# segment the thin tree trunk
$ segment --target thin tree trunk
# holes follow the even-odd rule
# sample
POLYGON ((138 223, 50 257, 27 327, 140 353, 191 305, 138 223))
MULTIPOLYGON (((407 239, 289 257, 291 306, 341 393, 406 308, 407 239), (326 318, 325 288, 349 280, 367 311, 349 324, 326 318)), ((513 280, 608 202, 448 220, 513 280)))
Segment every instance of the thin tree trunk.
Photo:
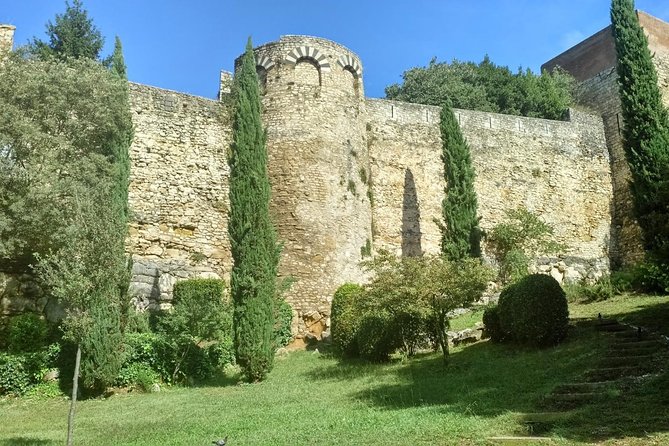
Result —
POLYGON ((74 426, 75 406, 77 398, 78 388, 78 383, 80 367, 81 355, 81 348, 79 343, 77 346, 77 348, 74 373, 72 394, 70 408, 68 418, 68 427, 67 442, 67 446, 73 446, 73 432, 74 426))

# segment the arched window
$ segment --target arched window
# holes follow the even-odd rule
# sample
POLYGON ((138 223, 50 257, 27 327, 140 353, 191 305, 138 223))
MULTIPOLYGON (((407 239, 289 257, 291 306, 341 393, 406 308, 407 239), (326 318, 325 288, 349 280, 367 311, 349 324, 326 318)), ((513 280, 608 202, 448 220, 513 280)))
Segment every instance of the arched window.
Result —
POLYGON ((296 85, 304 85, 321 86, 321 75, 320 68, 317 63, 312 58, 304 57, 297 60, 294 73, 296 85))

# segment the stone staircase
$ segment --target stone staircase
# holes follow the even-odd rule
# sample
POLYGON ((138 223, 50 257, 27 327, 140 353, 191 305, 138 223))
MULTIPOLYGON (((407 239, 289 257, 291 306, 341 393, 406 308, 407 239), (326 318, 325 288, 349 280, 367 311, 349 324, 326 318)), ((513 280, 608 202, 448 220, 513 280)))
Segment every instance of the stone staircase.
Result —
POLYGON ((594 329, 609 337, 607 350, 594 369, 586 370, 578 381, 557 386, 551 393, 544 398, 543 406, 554 410, 561 411, 573 409, 593 402, 606 400, 619 395, 624 391, 626 381, 652 372, 657 369, 659 355, 666 354, 667 346, 663 338, 638 327, 623 324, 613 319, 605 319, 600 316, 594 323, 594 329))
POLYGON ((610 400, 622 395, 634 379, 658 370, 658 363, 669 356, 669 346, 666 338, 649 332, 641 328, 621 323, 613 319, 605 319, 600 316, 588 324, 608 338, 606 350, 594 368, 585 371, 580 378, 572 382, 562 384, 554 388, 552 392, 542 399, 540 406, 545 412, 519 414, 519 421, 530 436, 493 437, 488 439, 492 444, 509 444, 520 445, 551 444, 550 438, 539 436, 550 431, 555 424, 567 421, 573 414, 572 410, 588 404, 610 400))

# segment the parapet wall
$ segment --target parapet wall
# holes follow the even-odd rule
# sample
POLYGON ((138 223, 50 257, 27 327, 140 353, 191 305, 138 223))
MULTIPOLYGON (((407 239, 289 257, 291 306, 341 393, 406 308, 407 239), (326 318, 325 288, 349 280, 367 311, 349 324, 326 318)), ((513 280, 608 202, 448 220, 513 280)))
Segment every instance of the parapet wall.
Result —
MULTIPOLYGON (((610 206, 612 191, 608 152, 601 118, 570 109, 569 121, 564 122, 462 110, 455 110, 464 136, 469 144, 477 175, 475 184, 483 229, 490 229, 504 218, 506 210, 523 206, 539 215, 556 229, 555 239, 568 247, 567 256, 574 263, 581 263, 586 270, 581 275, 598 275, 607 270, 610 229, 610 206)), ((441 160, 441 140, 439 130, 439 108, 384 100, 367 99, 367 108, 374 200, 375 246, 397 253, 439 253, 440 233, 433 219, 441 217, 441 201, 444 195, 443 164, 441 160)))
POLYGON ((227 232, 228 186, 229 169, 226 155, 231 141, 231 127, 227 109, 220 102, 138 84, 130 84, 130 95, 135 133, 130 151, 131 167, 129 198, 131 217, 127 247, 134 260, 131 292, 143 306, 160 307, 170 303, 175 280, 192 277, 226 277, 230 270, 231 258, 227 232))

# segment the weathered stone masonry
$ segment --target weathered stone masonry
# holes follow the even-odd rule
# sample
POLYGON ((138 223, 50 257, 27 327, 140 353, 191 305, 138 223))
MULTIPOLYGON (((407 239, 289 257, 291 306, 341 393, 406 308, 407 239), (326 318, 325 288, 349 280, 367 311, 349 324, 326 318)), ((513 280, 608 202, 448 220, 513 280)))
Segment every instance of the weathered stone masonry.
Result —
MULTIPOLYGON (((317 336, 328 329, 332 293, 341 283, 366 281, 359 264, 369 245, 401 255, 438 254, 441 234, 433 220, 440 217, 444 186, 438 107, 364 98, 362 63, 354 52, 330 40, 303 36, 285 36, 255 49, 257 67, 263 95, 263 119, 266 126, 272 196, 271 210, 283 248, 279 274, 297 279, 287 297, 294 310, 293 330, 298 338, 310 333, 317 336)), ((605 30, 556 59, 581 80, 581 100, 596 112, 570 110, 567 121, 553 121, 463 110, 454 110, 472 151, 482 228, 489 229, 502 220, 505 210, 525 206, 556 227, 556 239, 569 247, 562 257, 539 259, 537 268, 563 281, 593 280, 609 270, 609 258, 619 263, 634 260, 639 238, 629 211, 629 196, 625 194, 627 179, 619 134, 619 107, 609 41, 605 30)), ((229 277, 231 258, 227 227, 229 169, 227 159, 231 141, 229 98, 230 73, 222 73, 219 101, 131 83, 131 103, 136 134, 131 149, 132 168, 129 198, 133 217, 126 246, 134 261, 131 291, 138 307, 169 308, 174 282, 191 277, 229 277)), ((669 25, 643 18, 655 35, 651 40, 662 88, 669 96, 669 25)), ((39 310, 47 304, 42 299, 29 306, 21 295, 21 281, 1 276, 0 303, 6 314, 28 307, 39 310)), ((12 29, 0 26, 0 47, 11 47, 12 29)))
MULTIPOLYGON (((284 246, 279 273, 297 279, 287 297, 294 309, 296 335, 327 331, 331 295, 342 282, 366 280, 359 266, 368 239, 376 249, 383 248, 401 255, 439 252, 440 233, 432 219, 439 217, 444 187, 438 107, 363 98, 362 66, 357 56, 337 43, 311 37, 289 36, 255 49, 263 93, 264 123, 267 128, 270 178, 273 186, 271 210, 284 246)), ((130 199, 136 218, 132 225, 129 247, 136 260, 132 291, 153 307, 169 305, 172 284, 181 278, 214 274, 227 278, 231 264, 226 228, 228 169, 224 158, 230 144, 230 114, 222 103, 133 84, 132 103, 137 135, 132 148, 133 169, 130 199)), ((565 266, 558 273, 570 279, 592 278, 608 270, 607 253, 609 238, 611 188, 608 157, 601 118, 573 111, 568 122, 560 122, 459 110, 455 111, 472 148, 483 227, 488 229, 503 219, 504 210, 524 205, 557 227, 557 239, 569 246, 568 257, 552 260, 565 266)))

